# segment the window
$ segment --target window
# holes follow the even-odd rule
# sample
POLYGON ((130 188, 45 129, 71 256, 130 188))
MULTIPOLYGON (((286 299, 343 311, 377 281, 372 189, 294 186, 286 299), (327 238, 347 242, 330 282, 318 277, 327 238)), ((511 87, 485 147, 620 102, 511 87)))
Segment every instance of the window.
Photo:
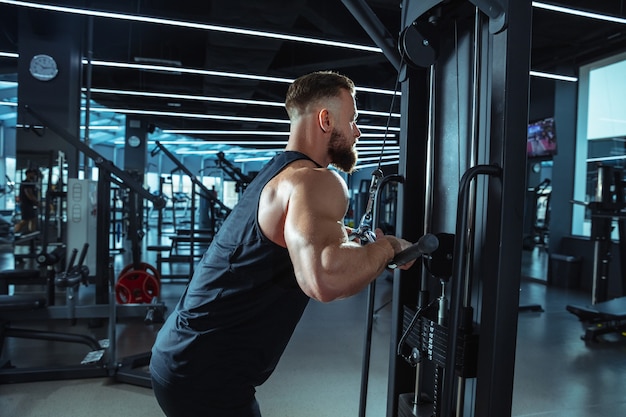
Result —
MULTIPOLYGON (((576 169, 574 189, 574 200, 581 202, 596 202, 597 174, 599 164, 626 171, 626 52, 613 57, 598 61, 580 68, 578 100, 576 166, 585 169, 576 169)), ((572 231, 574 235, 590 236, 591 220, 589 211, 581 204, 574 204, 572 231)), ((617 237, 616 229, 613 237, 617 237)))

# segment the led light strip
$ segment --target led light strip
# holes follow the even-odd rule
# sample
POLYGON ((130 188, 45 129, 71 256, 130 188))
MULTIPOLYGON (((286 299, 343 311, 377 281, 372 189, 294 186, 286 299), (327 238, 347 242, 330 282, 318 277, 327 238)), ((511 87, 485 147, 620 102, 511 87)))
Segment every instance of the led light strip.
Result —
MULTIPOLYGON (((184 73, 208 76, 227 77, 232 78, 285 83, 291 83, 293 79, 226 72, 155 65, 103 61, 99 60, 95 60, 90 63, 95 66, 144 70, 149 70, 176 73, 184 73)), ((283 106, 282 103, 273 102, 198 96, 177 94, 163 93, 142 92, 125 90, 115 90, 92 88, 91 92, 143 96, 190 100, 224 102, 273 106, 283 106)), ((530 71, 531 76, 576 82, 577 77, 566 76, 536 71, 530 71)), ((354 86, 356 91, 376 94, 393 95, 401 95, 401 92, 389 90, 366 87, 354 86)), ((359 110, 359 113, 377 116, 388 116, 388 112, 379 112, 375 111, 359 110)), ((18 53, 0 52, 0 57, 18 58, 18 53)), ((391 116, 397 118, 401 116, 397 113, 392 113, 391 116)), ((85 65, 89 62, 83 58, 83 64, 85 65)))
POLYGON ((79 8, 52 5, 10 0, 0 0, 0 4, 6 4, 65 13, 123 20, 188 28, 252 36, 306 43, 373 52, 382 53, 381 49, 377 47, 336 41, 326 40, 286 34, 261 31, 199 23, 160 18, 119 13, 99 11, 79 8))
MULTIPOLYGON (((215 102, 221 103, 242 104, 276 107, 284 107, 284 104, 279 102, 264 101, 260 100, 240 99, 191 95, 185 94, 162 93, 110 89, 96 88, 92 88, 89 90, 93 93, 147 97, 185 100, 215 102)), ((81 91, 85 92, 88 90, 84 87, 81 91)))
POLYGON ((626 159, 626 155, 621 155, 617 156, 599 157, 594 158, 590 158, 586 159, 586 163, 594 162, 613 161, 626 159))
MULTIPOLYGON (((215 155, 220 152, 225 152, 225 150, 221 151, 222 150, 203 150, 183 149, 176 149, 172 152, 179 155, 215 155)), ((236 153, 245 153, 246 151, 242 149, 238 149, 236 153)), ((272 152, 272 150, 268 150, 268 152, 272 152)))
MULTIPOLYGON (((91 111, 109 112, 125 114, 133 114, 159 116, 170 117, 177 117, 203 119, 229 121, 252 122, 283 124, 289 124, 289 120, 285 119, 263 118, 255 117, 233 116, 207 114, 187 113, 163 111, 141 110, 117 108, 103 108, 91 108, 91 111)), ((82 112, 86 110, 85 108, 81 108, 82 112)))
POLYGON ((358 163, 357 164, 355 168, 356 171, 367 168, 373 168, 381 166, 385 166, 396 165, 399 163, 399 157, 398 159, 389 161, 383 161, 374 163, 364 164, 362 165, 358 163))
MULTIPOLYGON (((359 161, 361 162, 365 162, 376 161, 381 157, 378 156, 374 156, 370 157, 367 157, 363 158, 359 157, 359 161)), ((387 160, 392 159, 396 159, 400 156, 397 154, 393 155, 383 155, 382 158, 383 159, 387 160)))
MULTIPOLYGON (((91 108, 91 112, 110 112, 124 114, 135 114, 159 116, 197 118, 215 120, 223 120, 249 122, 261 122, 268 123, 289 124, 289 120, 262 118, 231 116, 199 114, 172 112, 154 111, 113 108, 91 108)), ((166 129, 161 133, 174 134, 194 134, 217 135, 241 135, 288 136, 289 132, 249 131, 245 131, 195 130, 188 130, 166 129)), ((385 126, 372 126, 364 125, 359 127, 360 129, 377 130, 386 130, 385 126)), ((383 134, 375 133, 362 133, 361 138, 368 138, 383 137, 383 134)), ((0 106, 17 107, 18 104, 14 102, 0 102, 0 106)), ((99 129, 106 130, 108 127, 99 127, 91 124, 90 129, 99 129)), ((400 131, 400 127, 391 127, 390 130, 400 131)), ((395 134, 387 134, 387 137, 395 137, 395 134)), ((81 107, 81 111, 86 111, 86 108, 81 107)))
POLYGON ((270 160, 273 157, 267 156, 263 157, 244 157, 236 158, 232 161, 236 163, 257 162, 261 162, 270 160))
POLYGON ((569 76, 547 73, 543 72, 533 71, 531 70, 529 74, 536 77, 543 78, 553 79, 557 80, 573 82, 577 82, 578 78, 573 76, 569 76))
POLYGON ((227 135, 225 136, 234 135, 239 135, 243 136, 247 135, 262 136, 288 136, 289 132, 256 131, 232 130, 208 130, 196 129, 198 130, 190 129, 189 130, 183 129, 165 129, 160 131, 163 133, 181 135, 227 135))
MULTIPOLYGON (((279 132, 272 131, 238 130, 223 130, 181 129, 165 129, 160 131, 163 133, 182 135, 232 135, 243 136, 247 135, 258 136, 289 136, 289 131, 279 132)), ((363 133, 359 138, 372 138, 385 137, 384 133, 363 133)), ((395 133, 387 136, 395 137, 395 133)))
MULTIPOLYGON (((291 84, 296 79, 278 77, 264 76, 249 74, 236 73, 224 71, 219 71, 199 69, 185 68, 175 66, 171 66, 147 64, 140 64, 121 62, 117 62, 97 60, 92 60, 91 65, 96 66, 115 68, 132 69, 167 72, 174 73, 182 73, 206 76, 212 76, 230 78, 291 84)), ((369 93, 391 95, 400 95, 399 92, 389 90, 367 87, 354 86, 356 91, 369 93)), ((86 66, 89 61, 83 58, 82 63, 86 66)))
MULTIPOLYGON (((230 116, 206 114, 188 113, 161 111, 142 110, 115 108, 93 108, 92 106, 91 111, 98 112, 109 112, 125 114, 134 114, 158 116, 173 117, 181 117, 214 120, 220 120, 248 122, 274 123, 279 124, 288 124, 291 122, 287 119, 260 118, 256 117, 230 116)), ((386 130, 386 126, 376 126, 364 125, 359 127, 359 129, 380 130, 386 130)), ((400 127, 390 127, 389 130, 400 131, 400 127)), ((80 110, 85 111, 84 107, 80 110)))
MULTIPOLYGON (((92 93, 123 95, 172 99, 176 100, 178 99, 182 100, 201 101, 224 103, 257 105, 261 106, 278 107, 284 108, 284 103, 279 102, 245 99, 238 99, 209 96, 202 96, 183 94, 135 91, 129 90, 123 90, 96 88, 90 88, 92 93)), ((385 117, 389 116, 389 112, 385 112, 366 110, 359 110, 359 115, 368 115, 385 117)), ((400 113, 392 113, 391 117, 400 118, 400 113)), ((86 93, 86 87, 81 90, 86 93)))
POLYGON ((532 6, 536 8, 548 10, 562 13, 567 14, 599 20, 611 22, 615 23, 626 24, 626 18, 624 18, 596 13, 579 10, 566 7, 539 2, 532 2, 532 6))

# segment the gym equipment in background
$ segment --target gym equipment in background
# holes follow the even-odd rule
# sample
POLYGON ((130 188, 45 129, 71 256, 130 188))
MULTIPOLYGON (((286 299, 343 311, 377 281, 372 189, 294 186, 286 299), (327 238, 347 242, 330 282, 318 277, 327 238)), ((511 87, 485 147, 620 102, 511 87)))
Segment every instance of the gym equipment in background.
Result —
POLYGON ((597 341, 598 336, 611 333, 621 333, 626 331, 626 204, 626 184, 622 170, 606 165, 598 165, 597 169, 596 190, 594 201, 588 203, 573 202, 587 206, 590 211, 591 221, 591 239, 594 243, 592 290, 592 296, 591 305, 567 305, 565 309, 579 318, 585 330, 581 338, 586 342, 597 341), (619 240, 618 261, 621 268, 621 296, 609 300, 609 274, 612 257, 612 233, 614 220, 618 223, 619 240))

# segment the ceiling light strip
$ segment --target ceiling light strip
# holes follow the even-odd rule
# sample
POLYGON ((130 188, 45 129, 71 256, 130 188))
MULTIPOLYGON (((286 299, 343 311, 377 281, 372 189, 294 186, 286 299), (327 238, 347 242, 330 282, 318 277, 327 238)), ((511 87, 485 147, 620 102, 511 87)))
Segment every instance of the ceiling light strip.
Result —
MULTIPOLYGON (((110 112, 124 114, 134 114, 158 116, 173 117, 181 117, 202 119, 228 121, 251 122, 286 124, 291 122, 287 119, 279 119, 267 118, 249 117, 237 116, 217 115, 207 114, 189 113, 143 110, 112 108, 96 108, 92 107, 90 110, 94 112, 110 112)), ((399 131, 400 127, 373 126, 363 125, 358 127, 359 129, 382 130, 390 130, 399 131)), ((81 108, 82 112, 86 110, 85 108, 81 108)))
POLYGON ((590 12, 556 5, 533 1, 532 6, 536 8, 542 9, 568 14, 610 22, 624 24, 626 24, 626 18, 590 12))
MULTIPOLYGON (((142 110, 115 108, 91 108, 92 111, 111 112, 125 114, 134 114, 171 117, 181 117, 203 119, 229 121, 254 122, 284 124, 289 124, 289 120, 282 119, 264 118, 237 116, 217 115, 207 114, 187 113, 160 111, 142 110)), ((85 107, 80 110, 86 111, 85 107)))
POLYGON ((585 159, 587 163, 596 162, 613 161, 622 160, 626 159, 626 155, 619 155, 617 156, 598 157, 585 159))
POLYGON ((236 154, 241 153, 252 154, 256 154, 276 152, 280 152, 285 151, 283 147, 279 148, 257 149, 243 148, 239 148, 235 149, 231 148, 227 149, 223 149, 222 152, 226 154, 236 154))
MULTIPOLYGON (((125 130, 125 127, 120 126, 108 125, 95 125, 91 124, 89 127, 89 130, 105 130, 107 131, 112 130, 114 131, 125 130)), ((81 124, 80 129, 85 130, 86 126, 82 125, 81 124)))
MULTIPOLYGON (((174 151, 176 154, 187 155, 209 155, 216 154, 222 152, 226 154, 234 154, 257 153, 253 151, 260 151, 259 153, 266 152, 264 153, 277 152, 282 152, 285 150, 283 148, 279 149, 255 150, 240 149, 230 150, 217 150, 213 149, 209 150, 205 149, 201 150, 191 149, 186 149, 182 148, 174 151)), ((399 159, 399 154, 392 154, 390 155, 383 156, 383 159, 397 162, 399 159)), ((359 157, 359 162, 363 163, 364 162, 377 161, 378 157, 362 158, 359 157)))
MULTIPOLYGON (((361 158, 359 156, 358 160, 362 162, 366 162, 375 161, 379 159, 379 157, 375 156, 371 157, 361 158)), ((384 155, 383 154, 382 159, 388 160, 391 159, 398 159, 400 155, 396 154, 394 155, 384 155)))
MULTIPOLYGON (((160 132, 165 134, 190 135, 239 135, 243 136, 247 135, 260 136, 289 136, 290 132, 286 131, 285 132, 267 131, 245 130, 214 130, 192 129, 165 129, 160 132)), ((360 140, 364 138, 372 138, 395 137, 395 134, 387 135, 380 133, 362 133, 360 140)))
POLYGON ((165 129, 160 132, 171 134, 194 135, 239 135, 243 136, 247 135, 262 136, 288 136, 289 132, 262 131, 228 130, 205 130, 197 129, 199 130, 187 129, 165 129))
MULTIPOLYGON (((290 78, 275 77, 217 71, 198 69, 184 68, 173 66, 155 65, 105 61, 99 60, 92 60, 90 65, 97 66, 115 68, 132 69, 156 71, 176 73, 184 73, 198 75, 252 80, 259 81, 264 81, 290 84, 296 79, 290 78)), ((401 92, 397 91, 376 88, 355 86, 355 90, 359 92, 388 95, 401 95, 401 92)), ((0 52, 0 56, 15 58, 19 57, 18 53, 4 52, 0 52)), ((140 95, 141 93, 128 91, 124 93, 120 90, 119 94, 135 94, 140 95)), ((83 65, 87 65, 89 61, 86 59, 82 60, 83 65)), ((197 99, 198 96, 189 96, 188 99, 197 99)), ((275 105, 268 102, 264 105, 275 105)), ((144 93, 147 94, 161 94, 159 93, 144 93)), ((96 89, 92 88, 93 93, 96 89)), ((1 3, 5 0, 0 0, 1 3)))
MULTIPOLYGON (((227 98, 223 97, 205 96, 200 96, 184 94, 165 93, 124 90, 107 89, 99 88, 91 88, 91 93, 104 94, 127 95, 134 96, 160 98, 200 101, 239 104, 245 104, 284 108, 284 102, 277 102, 260 100, 240 99, 227 98)), ((359 110, 360 115, 382 116, 386 117, 390 116, 388 112, 384 112, 368 110, 359 110)), ((400 118, 400 113, 392 113, 391 117, 400 118)), ((81 90, 86 93, 86 87, 81 90)))
MULTIPOLYGON (((286 83, 291 83, 293 79, 224 72, 183 68, 142 64, 134 64, 96 60, 91 63, 96 66, 120 68, 141 69, 177 73, 183 72, 192 74, 255 80, 260 81, 266 81, 286 83)), ((284 106, 283 103, 260 101, 199 96, 144 92, 121 90, 112 90, 92 88, 91 91, 106 94, 119 94, 154 97, 205 101, 226 102, 273 106, 284 106)), ((530 76, 554 79, 566 81, 577 82, 577 77, 554 74, 537 71, 530 71, 530 76)), ((398 91, 356 86, 355 89, 360 92, 389 95, 400 95, 402 94, 398 91)), ((359 110, 360 114, 376 116, 389 116, 389 112, 382 112, 363 110, 359 110)), ((0 57, 18 58, 18 54, 7 52, 0 52, 0 57)), ((402 117, 397 112, 390 115, 395 118, 402 117)), ((87 60, 83 59, 83 64, 87 64, 87 60)))
MULTIPOLYGON (((277 146, 283 147, 287 144, 287 140, 283 141, 278 140, 272 141, 263 141, 245 140, 235 141, 213 140, 209 141, 201 140, 194 141, 186 140, 173 140, 168 143, 184 146, 195 146, 199 147, 203 146, 226 145, 250 146, 252 145, 277 146)), ((357 150, 363 154, 380 154, 380 146, 361 147, 357 145, 357 150)), ((399 151, 399 146, 393 146, 389 153, 392 154, 399 151)), ((124 144, 123 138, 118 144, 124 144)), ((258 151, 268 151, 262 149, 258 151)), ((161 144, 166 142, 160 141, 161 144)), ((377 144, 382 146, 382 143, 377 144)))
MULTIPOLYGON (((368 150, 359 149, 359 155, 375 155, 380 154, 380 150, 376 151, 378 150, 370 148, 364 148, 368 150)), ((382 153, 397 153, 401 147, 397 146, 389 146, 391 147, 387 147, 386 146, 382 153)))
MULTIPOLYGON (((92 60, 91 63, 94 66, 98 66, 114 68, 134 69, 178 73, 182 73, 206 76, 213 76, 220 77, 272 82, 290 84, 296 79, 290 78, 275 77, 236 73, 223 71, 217 71, 200 69, 184 68, 172 66, 145 64, 139 64, 123 62, 116 62, 97 60, 92 60)), ((369 93, 391 95, 400 95, 399 91, 388 90, 376 88, 355 86, 355 91, 369 93)), ((89 62, 86 58, 81 61, 85 65, 89 62)))
POLYGON ((269 156, 264 156, 266 157, 245 157, 235 158, 234 161, 236 163, 257 162, 261 162, 270 160, 273 157, 269 156))
MULTIPOLYGON (((359 140, 357 144, 357 148, 360 149, 376 149, 380 148, 376 145, 382 145, 390 142, 387 140, 371 140, 363 141, 359 140)), ((397 144, 397 140, 392 143, 397 144)))
POLYGON ((176 149, 173 151, 175 154, 182 155, 215 155, 221 151, 215 150, 198 150, 198 151, 186 149, 176 149))
MULTIPOLYGON (((279 146, 281 150, 284 150, 285 145, 287 145, 287 141, 225 141, 221 140, 211 141, 198 140, 180 139, 181 140, 158 140, 163 145, 172 145, 198 148, 198 151, 206 146, 213 146, 218 145, 229 146, 233 145, 250 146, 254 145, 273 146, 279 146)), ((123 137, 118 137, 108 142, 114 145, 124 145, 127 140, 123 137)), ((246 152, 271 152, 271 149, 246 149, 246 152)), ((156 140, 149 140, 147 145, 156 145, 156 140)), ((228 148, 224 148, 224 152, 229 149, 233 152, 237 152, 237 149, 228 148)))
POLYGON ((379 162, 368 164, 362 164, 364 165, 358 164, 356 165, 355 170, 363 169, 368 168, 372 168, 382 166, 386 166, 395 165, 399 164, 399 157, 398 159, 391 161, 384 161, 379 163, 379 162))
MULTIPOLYGON (((218 150, 214 149, 208 150, 194 150, 186 149, 186 151, 191 152, 216 153, 221 152, 225 154, 266 154, 274 152, 280 152, 284 151, 284 145, 283 147, 277 148, 256 149, 248 148, 231 147, 218 150)), ((160 144, 165 145, 182 145, 175 141, 159 141, 160 144)), ((157 144, 154 141, 148 141, 148 146, 157 144)), ((183 143, 182 146, 188 145, 193 146, 193 143, 183 143)), ((121 141, 122 146, 125 141, 121 141)))
MULTIPOLYGON (((276 107, 284 107, 284 103, 258 100, 240 99, 206 96, 200 96, 184 94, 163 93, 155 92, 132 91, 126 90, 116 90, 97 88, 91 88, 91 93, 105 94, 124 95, 144 97, 175 99, 186 100, 216 102, 222 103, 243 104, 276 107)), ((83 92, 86 92, 87 88, 83 88, 83 92)))
MULTIPOLYGON (((240 145, 244 146, 253 145, 263 145, 265 146, 270 145, 284 146, 287 144, 287 140, 262 141, 256 140, 205 140, 199 139, 197 140, 177 140, 171 141, 172 144, 181 145, 206 146, 221 145, 240 145)), ((368 151, 376 153, 380 153, 380 145, 384 143, 381 141, 372 141, 364 145, 368 145, 370 146, 357 145, 358 152, 366 152, 368 151)), ((399 150, 399 146, 392 146, 390 150, 399 150)), ((123 139, 119 144, 124 144, 123 139)), ((163 143, 165 142, 161 141, 159 142, 163 143)))
POLYGON ((359 116, 363 115, 376 116, 387 117, 400 118, 402 114, 398 113, 393 113, 376 111, 362 110, 359 109, 358 112, 359 116))
POLYGON ((264 146, 285 146, 287 143, 287 141, 278 141, 280 140, 272 141, 265 141, 243 140, 233 140, 235 141, 227 140, 229 141, 221 140, 213 140, 211 141, 198 141, 195 145, 223 145, 230 146, 228 145, 251 146, 257 146, 255 145, 264 146))
MULTIPOLYGON (((231 78, 244 79, 259 81, 266 81, 282 83, 292 83, 293 79, 277 77, 262 76, 249 74, 244 74, 220 71, 216 71, 199 69, 184 68, 173 66, 142 64, 138 64, 122 62, 115 62, 96 60, 92 60, 91 63, 94 66, 99 66, 119 68, 169 72, 178 73, 184 73, 208 76, 227 77, 231 78)), ((83 59, 83 64, 87 63, 87 59, 83 59)))
POLYGON ((530 70, 530 75, 536 77, 552 79, 573 82, 577 82, 578 78, 577 77, 561 75, 549 73, 534 71, 530 70))
POLYGON ((6 0, 0 0, 0 3, 51 11, 73 14, 140 22, 196 29, 210 31, 283 40, 328 46, 379 53, 383 53, 380 48, 373 46, 355 44, 351 43, 319 39, 293 35, 230 27, 160 18, 120 13, 101 11, 86 9, 45 4, 41 4, 22 1, 6 0))

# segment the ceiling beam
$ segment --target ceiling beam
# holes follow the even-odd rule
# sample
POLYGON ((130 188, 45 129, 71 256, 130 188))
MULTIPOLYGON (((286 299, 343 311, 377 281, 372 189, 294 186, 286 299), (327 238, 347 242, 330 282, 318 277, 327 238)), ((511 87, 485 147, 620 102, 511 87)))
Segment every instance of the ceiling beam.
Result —
POLYGON ((398 72, 401 66, 401 59, 396 47, 396 41, 369 6, 364 0, 342 0, 342 2, 363 28, 375 43, 383 52, 385 56, 398 72))

